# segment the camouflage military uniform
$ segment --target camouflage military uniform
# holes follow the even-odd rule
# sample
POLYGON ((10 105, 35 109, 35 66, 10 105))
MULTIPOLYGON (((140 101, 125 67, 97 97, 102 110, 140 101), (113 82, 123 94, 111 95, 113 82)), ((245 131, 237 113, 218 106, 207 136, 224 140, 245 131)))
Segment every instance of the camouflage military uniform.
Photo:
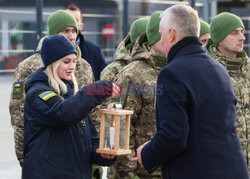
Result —
POLYGON ((234 58, 227 57, 222 55, 213 44, 212 40, 210 38, 206 44, 205 49, 209 55, 211 55, 214 59, 222 64, 227 70, 233 83, 234 91, 237 97, 236 114, 238 125, 238 127, 237 127, 239 135, 241 142, 242 149, 246 157, 248 166, 248 171, 250 171, 250 137, 247 135, 250 135, 250 109, 249 111, 250 84, 249 80, 250 66, 248 58, 245 52, 244 51, 240 54, 238 54, 238 57, 234 58))
POLYGON ((155 107, 156 97, 156 87, 158 75, 161 69, 166 66, 166 56, 154 50, 148 46, 147 41, 146 32, 139 37, 134 46, 131 54, 132 58, 132 62, 128 65, 116 76, 114 82, 119 85, 123 86, 121 100, 123 102, 128 89, 128 85, 130 85, 130 89, 128 93, 126 109, 129 109, 135 111, 131 118, 131 128, 130 147, 133 151, 132 155, 130 155, 123 157, 119 157, 115 165, 116 170, 120 177, 121 178, 131 178, 137 175, 141 178, 161 178, 161 173, 160 169, 149 175, 142 165, 130 161, 132 157, 134 157, 137 148, 144 143, 152 139, 156 131, 155 107))
MULTIPOLYGON (((102 80, 113 81, 115 77, 125 66, 131 62, 131 56, 130 56, 133 45, 131 45, 130 39, 129 35, 127 35, 124 40, 120 43, 116 51, 114 59, 115 59, 114 62, 113 62, 104 68, 100 75, 100 80, 102 80)), ((107 108, 108 102, 109 104, 109 100, 108 98, 105 102, 95 108, 92 113, 91 116, 95 125, 97 131, 99 134, 100 126, 100 120, 99 109, 102 109, 107 108)))
POLYGON ((131 53, 132 46, 130 43, 130 39, 129 34, 119 45, 116 51, 114 59, 115 59, 114 62, 113 62, 106 67, 105 67, 101 73, 100 78, 102 80, 113 81, 114 77, 123 69, 123 67, 130 63, 131 61, 130 53, 131 53))
MULTIPOLYGON (((132 49, 133 45, 131 45, 130 37, 131 36, 127 35, 124 40, 121 41, 116 51, 114 59, 114 62, 113 62, 104 68, 100 75, 100 80, 102 80, 113 81, 116 75, 128 64, 132 61, 130 56, 132 49)), ((100 130, 100 114, 99 116, 95 118, 94 123, 98 133, 100 130)), ((110 166, 108 170, 108 178, 113 178, 114 174, 115 171, 113 166, 110 166)), ((109 99, 106 99, 106 101, 100 105, 95 108, 103 109, 107 108, 107 107, 109 103, 109 99)))
MULTIPOLYGON (((15 71, 14 78, 10 100, 9 109, 11 117, 11 123, 14 129, 14 135, 15 147, 16 155, 19 161, 22 167, 23 161, 23 152, 24 130, 24 120, 23 113, 25 97, 25 89, 24 91, 25 82, 29 75, 37 69, 44 66, 40 54, 40 50, 43 38, 41 39, 38 46, 36 53, 23 61, 19 63, 15 71), (15 88, 16 82, 20 82, 19 88, 15 88)), ((81 53, 78 46, 75 45, 78 52, 75 73, 79 88, 83 87, 85 85, 94 81, 94 78, 91 67, 85 60, 81 59, 81 53)))

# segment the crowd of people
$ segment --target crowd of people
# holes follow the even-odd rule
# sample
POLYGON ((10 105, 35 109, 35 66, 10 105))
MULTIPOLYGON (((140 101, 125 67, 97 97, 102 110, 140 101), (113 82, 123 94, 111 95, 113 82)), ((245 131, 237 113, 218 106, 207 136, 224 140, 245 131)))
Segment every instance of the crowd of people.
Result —
POLYGON ((107 65, 100 47, 84 39, 81 33, 84 27, 81 10, 73 5, 65 10, 57 10, 48 17, 48 35, 40 40, 36 53, 18 64, 15 72, 9 107, 14 134, 16 154, 22 168, 22 179, 37 178, 101 178, 102 172, 101 166, 110 166, 108 173, 108 178, 120 179, 155 178, 205 179, 218 178, 233 178, 248 179, 250 168, 250 115, 249 103, 250 97, 250 67, 248 57, 244 49, 244 24, 238 16, 228 12, 223 12, 213 17, 210 24, 200 19, 197 11, 187 5, 174 5, 163 11, 154 11, 149 18, 140 18, 134 21, 127 36, 120 43, 115 53, 114 61, 107 65), (96 153, 99 143, 98 135, 100 118, 95 115, 90 115, 93 110, 98 110, 98 106, 103 108, 107 107, 107 99, 120 94, 121 104, 126 104, 123 108, 135 111, 131 118, 130 147, 132 154, 118 157, 113 155, 101 154, 96 153), (105 95, 87 95, 87 89, 98 90, 94 87, 100 85, 104 88, 105 95))

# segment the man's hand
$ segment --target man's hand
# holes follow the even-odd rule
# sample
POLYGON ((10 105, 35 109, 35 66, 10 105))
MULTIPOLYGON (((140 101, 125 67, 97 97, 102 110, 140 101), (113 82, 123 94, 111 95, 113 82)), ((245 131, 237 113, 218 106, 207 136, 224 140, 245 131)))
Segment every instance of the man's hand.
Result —
POLYGON ((141 151, 143 148, 149 141, 143 144, 139 147, 137 149, 137 156, 131 159, 131 161, 135 162, 139 162, 137 163, 142 164, 141 155, 141 151))

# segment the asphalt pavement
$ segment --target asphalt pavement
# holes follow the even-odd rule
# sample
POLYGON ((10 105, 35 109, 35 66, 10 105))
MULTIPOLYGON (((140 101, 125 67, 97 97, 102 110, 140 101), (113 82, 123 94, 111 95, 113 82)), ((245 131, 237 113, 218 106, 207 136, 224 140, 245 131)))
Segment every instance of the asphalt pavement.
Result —
POLYGON ((14 145, 14 134, 13 129, 10 122, 10 117, 8 107, 10 95, 11 87, 13 79, 13 75, 4 75, 0 73, 0 178, 3 179, 20 179, 21 177, 21 169, 18 162, 15 154, 14 145))

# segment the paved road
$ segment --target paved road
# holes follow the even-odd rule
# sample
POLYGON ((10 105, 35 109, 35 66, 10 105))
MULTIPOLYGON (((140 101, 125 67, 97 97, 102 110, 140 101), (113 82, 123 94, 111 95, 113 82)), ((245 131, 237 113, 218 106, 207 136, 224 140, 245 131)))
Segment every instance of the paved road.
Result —
POLYGON ((10 117, 8 107, 9 100, 11 87, 13 79, 13 76, 7 75, 2 75, 0 72, 0 178, 3 179, 20 179, 21 173, 21 169, 15 155, 14 147, 13 130, 10 123, 10 117))

